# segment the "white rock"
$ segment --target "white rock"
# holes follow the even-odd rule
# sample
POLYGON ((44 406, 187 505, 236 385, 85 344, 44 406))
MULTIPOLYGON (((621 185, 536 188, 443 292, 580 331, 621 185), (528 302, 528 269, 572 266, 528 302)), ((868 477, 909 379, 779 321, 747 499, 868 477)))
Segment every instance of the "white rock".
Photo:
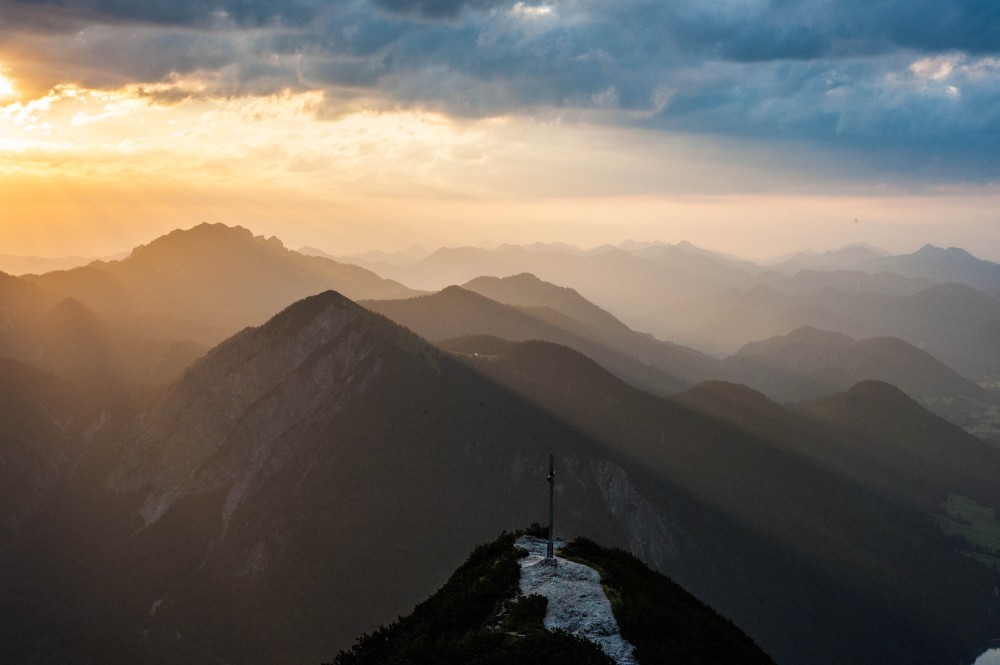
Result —
MULTIPOLYGON (((549 599, 543 625, 549 630, 559 629, 585 638, 595 643, 619 665, 637 665, 633 655, 634 646, 622 637, 612 611, 610 603, 601 585, 599 573, 588 566, 556 557, 555 565, 545 560, 546 540, 522 535, 515 544, 529 551, 529 555, 521 560, 520 590, 524 595, 537 594, 549 599)), ((561 548, 564 543, 556 542, 556 549, 561 548)))

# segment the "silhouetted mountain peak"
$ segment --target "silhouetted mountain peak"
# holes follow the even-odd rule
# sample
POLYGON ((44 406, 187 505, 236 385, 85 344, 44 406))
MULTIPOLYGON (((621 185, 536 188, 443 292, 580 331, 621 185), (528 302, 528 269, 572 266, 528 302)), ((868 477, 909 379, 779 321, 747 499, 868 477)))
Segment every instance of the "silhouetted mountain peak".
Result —
POLYGON ((820 253, 807 251, 797 253, 776 263, 776 267, 789 272, 793 272, 803 269, 832 270, 854 268, 868 261, 886 257, 889 253, 866 243, 853 243, 845 246, 820 253))
POLYGON ((463 297, 468 295, 472 295, 472 292, 458 285, 450 285, 438 291, 440 295, 445 295, 451 297, 463 297))
POLYGON ((980 259, 963 249, 955 247, 942 248, 928 243, 912 254, 879 258, 868 262, 864 266, 866 270, 885 270, 912 277, 918 277, 941 282, 959 282, 980 289, 992 290, 1000 287, 1000 264, 980 259))
POLYGON ((334 289, 353 299, 415 296, 415 292, 396 282, 384 279, 366 269, 319 257, 307 256, 287 249, 277 237, 254 236, 247 228, 222 224, 200 224, 188 229, 175 231, 135 248, 127 258, 63 272, 46 273, 33 281, 58 294, 76 297, 89 308, 149 327, 157 326, 156 336, 164 324, 200 342, 214 343, 248 325, 257 325, 292 302, 327 289, 334 289))
POLYGON ((786 336, 788 341, 800 343, 821 344, 832 345, 845 348, 853 345, 856 340, 848 335, 842 333, 827 331, 811 326, 805 325, 795 329, 786 336))
POLYGON ((719 380, 711 380, 701 382, 690 389, 671 398, 681 403, 695 404, 704 401, 723 403, 727 402, 744 406, 754 406, 759 408, 780 409, 781 407, 761 392, 745 385, 719 380))
POLYGON ((959 258, 977 260, 973 255, 963 249, 955 247, 942 248, 931 244, 926 244, 920 249, 911 255, 913 256, 939 258, 947 258, 954 259, 959 258))
POLYGON ((457 285, 452 285, 446 287, 435 294, 422 297, 443 303, 460 304, 475 304, 492 307, 502 307, 503 305, 491 299, 457 285))
POLYGON ((442 247, 430 253, 426 258, 429 262, 440 259, 449 259, 455 257, 461 258, 470 257, 481 257, 491 255, 492 251, 481 247, 475 247, 463 246, 461 247, 442 247))
POLYGON ((69 297, 61 300, 50 310, 49 317, 51 320, 64 323, 68 325, 91 324, 94 322, 94 314, 92 310, 75 298, 69 297))
MULTIPOLYGON (((518 274, 505 277, 482 276, 469 281, 462 287, 472 291, 489 293, 493 291, 502 291, 512 294, 517 293, 523 298, 542 298, 556 294, 561 297, 574 296, 582 301, 582 297, 572 288, 559 286, 543 280, 529 272, 523 272, 518 274)), ((527 304, 522 302, 513 304, 527 304)))
POLYGON ((631 332, 625 325, 608 312, 598 307, 571 288, 559 286, 543 280, 531 273, 526 272, 507 277, 480 277, 463 284, 464 288, 496 301, 520 307, 541 308, 549 308, 566 316, 578 323, 604 334, 618 334, 631 332))
POLYGON ((141 435, 115 476, 113 485, 121 491, 151 485, 156 502, 141 509, 147 523, 154 521, 183 494, 203 494, 219 484, 218 474, 230 479, 261 471, 255 458, 266 459, 283 438, 281 433, 306 421, 324 418, 370 390, 373 381, 382 374, 387 355, 411 357, 410 369, 415 370, 435 352, 415 336, 331 290, 294 303, 258 328, 248 328, 224 342, 194 364, 156 408, 152 422, 159 423, 141 435), (260 446, 254 428, 266 428, 266 447, 260 446), (238 414, 252 414, 244 424, 233 422, 238 414), (185 442, 200 439, 204 446, 191 448, 185 442))
POLYGON ((907 429, 919 429, 923 426, 940 425, 957 430, 958 428, 931 413, 895 385, 880 380, 862 380, 844 391, 803 404, 804 408, 812 413, 825 415, 857 427, 869 428, 872 435, 876 435, 880 428, 891 427, 901 427, 905 421, 907 429))
POLYGON ((303 299, 294 303, 280 312, 258 329, 264 334, 285 336, 292 335, 311 323, 324 312, 332 307, 349 311, 353 310, 357 314, 368 312, 352 301, 335 291, 329 290, 303 299))
POLYGON ((909 298, 917 300, 939 300, 952 302, 961 301, 972 303, 978 301, 994 303, 993 299, 977 289, 964 283, 952 282, 947 282, 933 285, 909 298))
POLYGON ((224 251, 245 251, 249 247, 265 248, 286 251, 281 241, 275 237, 266 240, 263 236, 254 236, 250 230, 240 226, 229 226, 222 223, 203 223, 188 229, 177 229, 146 244, 136 247, 129 256, 129 260, 148 260, 164 257, 171 257, 180 252, 193 252, 195 256, 224 251))
POLYGON ((532 273, 524 272, 504 278, 485 277, 472 280, 473 283, 479 280, 505 280, 512 284, 523 286, 536 286, 541 284, 544 282, 532 273))
POLYGON ((844 393, 845 397, 853 399, 888 401, 909 405, 915 408, 923 408, 897 387, 889 383, 876 380, 864 380, 856 384, 844 393))
POLYGON ((986 398, 986 392, 975 383, 960 375, 927 352, 895 336, 871 337, 857 340, 845 334, 803 326, 786 335, 747 344, 725 362, 734 372, 733 377, 763 390, 776 399, 796 401, 843 390, 863 379, 881 380, 895 385, 912 396, 937 398, 962 396, 982 400, 986 398))

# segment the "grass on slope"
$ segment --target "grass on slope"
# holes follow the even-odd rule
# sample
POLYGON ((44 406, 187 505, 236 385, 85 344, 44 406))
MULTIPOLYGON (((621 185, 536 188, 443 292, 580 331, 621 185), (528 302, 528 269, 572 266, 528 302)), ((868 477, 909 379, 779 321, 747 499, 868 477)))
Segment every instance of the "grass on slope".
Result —
POLYGON ((623 637, 635 645, 635 658, 643 664, 675 662, 689 665, 726 663, 773 663, 750 639, 737 628, 664 575, 652 571, 636 557, 624 550, 603 548, 586 538, 578 538, 564 547, 559 556, 590 566, 598 571, 623 637))

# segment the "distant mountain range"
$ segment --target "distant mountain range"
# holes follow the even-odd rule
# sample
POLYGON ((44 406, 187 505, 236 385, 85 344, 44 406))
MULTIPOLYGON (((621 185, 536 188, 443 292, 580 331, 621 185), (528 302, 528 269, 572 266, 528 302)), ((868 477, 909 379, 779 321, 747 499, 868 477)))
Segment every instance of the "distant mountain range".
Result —
POLYGON ((950 398, 965 397, 981 401, 989 401, 993 398, 984 388, 959 374, 929 354, 895 337, 875 337, 857 341, 846 335, 804 326, 786 335, 748 344, 736 354, 727 358, 725 364, 730 379, 755 388, 781 401, 793 401, 824 396, 845 390, 862 380, 874 379, 893 384, 914 397, 950 398))
POLYGON ((105 388, 124 385, 152 385, 170 383, 196 358, 209 348, 201 343, 169 337, 169 329, 161 332, 136 330, 117 313, 98 313, 72 297, 64 297, 25 279, 0 274, 0 355, 33 365, 44 370, 97 387, 105 388))
MULTIPOLYGON (((545 302, 555 307, 534 305, 507 305, 460 287, 449 287, 436 294, 403 300, 364 301, 365 307, 382 314, 434 342, 471 335, 493 335, 510 340, 521 341, 534 339, 551 341, 579 350, 629 382, 658 394, 676 392, 692 385, 692 381, 678 375, 702 379, 716 364, 714 360, 690 349, 664 343, 633 332, 606 313, 573 294, 568 294, 549 284, 527 275, 507 279, 499 288, 510 289, 505 300, 533 303, 545 302)), ((490 291, 481 280, 468 286, 490 291)))
POLYGON ((942 282, 955 282, 965 284, 981 290, 996 293, 1000 288, 1000 264, 982 260, 959 248, 941 248, 930 245, 926 245, 911 255, 889 256, 874 259, 864 264, 863 268, 870 271, 884 270, 906 276, 927 279, 942 282))
POLYGON ((278 240, 256 237, 243 228, 203 224, 188 230, 174 232, 136 249, 126 258, 113 261, 97 261, 75 269, 16 277, 0 274, 0 353, 60 375, 99 385, 156 385, 170 382, 212 345, 248 325, 261 323, 294 300, 333 287, 362 298, 397 297, 418 293, 363 269, 286 250, 278 240))
MULTIPOLYGON (((636 386, 664 396, 709 379, 725 380, 749 385, 780 401, 802 401, 845 390, 861 380, 875 379, 895 384, 914 397, 923 399, 943 415, 960 417, 971 408, 988 410, 997 397, 912 344, 894 337, 873 337, 857 341, 846 335, 803 326, 786 336, 776 336, 761 342, 752 342, 722 362, 707 355, 636 332, 573 290, 549 284, 528 273, 504 278, 484 277, 433 295, 398 301, 365 302, 367 306, 446 348, 464 349, 469 337, 491 336, 513 341, 542 340, 562 344, 583 353, 620 378, 636 386), (965 408, 955 410, 955 399, 972 400, 965 408)), ((735 327, 737 318, 748 328, 749 314, 728 311, 735 327)))
POLYGON ((976 380, 988 379, 1000 362, 996 355, 983 355, 990 347, 983 344, 984 332, 1000 321, 1000 301, 969 286, 951 283, 934 285, 911 295, 902 296, 868 292, 853 293, 827 288, 789 295, 766 285, 744 291, 731 290, 689 302, 681 307, 663 308, 647 316, 646 327, 662 337, 724 353, 733 353, 748 343, 783 334, 804 326, 846 334, 856 338, 887 336, 898 337, 930 353, 967 377, 976 380))
POLYGON ((834 271, 863 269, 866 264, 890 256, 889 252, 864 243, 858 243, 845 246, 841 248, 820 253, 800 252, 773 264, 770 268, 791 275, 803 270, 834 271))
POLYGON ((528 272, 546 281, 575 289, 589 300, 619 316, 632 316, 645 312, 659 304, 707 294, 752 282, 752 275, 737 265, 728 263, 722 258, 670 247, 647 258, 616 248, 594 254, 583 255, 510 246, 490 250, 471 248, 439 249, 416 263, 384 274, 416 288, 440 289, 449 285, 462 284, 481 276, 506 277, 528 272))
POLYGON ((788 333, 804 325, 857 337, 896 336, 929 352, 969 378, 982 381, 996 375, 1000 360, 982 340, 999 320, 1000 265, 975 258, 961 250, 926 247, 911 255, 891 257, 869 247, 850 247, 815 257, 799 256, 769 269, 683 245, 624 248, 618 247, 595 253, 571 253, 545 248, 500 247, 494 250, 475 248, 442 249, 406 266, 389 268, 388 275, 416 288, 437 289, 486 276, 501 278, 529 273, 549 283, 569 288, 633 328, 700 351, 720 355, 732 354, 747 343, 788 333))
MULTIPOLYGON (((717 359, 686 347, 659 340, 650 335, 634 331, 612 315, 584 298, 577 291, 545 282, 530 274, 522 274, 506 278, 481 277, 467 283, 462 287, 497 301, 524 308, 536 316, 544 317, 547 310, 554 310, 578 324, 574 329, 587 338, 629 355, 651 366, 679 377, 692 384, 717 376, 721 370, 717 359)), ((557 325, 563 320, 549 316, 550 320, 557 325)))
POLYGON ((128 254, 107 256, 100 259, 92 257, 73 256, 63 257, 46 257, 24 256, 5 254, 0 254, 0 271, 11 275, 38 274, 58 270, 67 270, 86 265, 96 260, 117 260, 123 258, 128 254))
MULTIPOLYGON (((255 238, 248 230, 217 225, 201 225, 187 231, 179 231, 137 249, 130 258, 30 278, 55 294, 72 297, 135 334, 212 344, 248 324, 258 323, 293 300, 330 287, 357 299, 398 299, 419 294, 403 286, 434 289, 460 284, 471 285, 479 277, 510 277, 529 273, 548 283, 565 287, 632 327, 695 350, 721 355, 730 355, 746 344, 786 333, 805 325, 856 337, 895 336, 926 350, 969 378, 982 381, 1000 371, 1000 357, 991 351, 990 327, 1000 321, 993 302, 975 302, 975 296, 945 289, 953 304, 938 303, 942 280, 973 286, 994 302, 1000 291, 1000 266, 957 250, 927 246, 912 255, 890 256, 870 246, 856 245, 818 255, 798 255, 768 268, 682 243, 627 243, 584 250, 561 244, 503 245, 491 250, 476 248, 441 249, 430 253, 420 247, 398 253, 371 252, 353 257, 397 281, 388 281, 365 269, 286 250, 277 239, 255 238), (924 317, 899 311, 924 299, 932 310, 924 317), (952 312, 960 329, 952 329, 952 312)), ((531 298, 496 292, 493 299, 521 307, 532 307, 531 298)), ((687 372, 667 370, 688 381, 704 378, 699 366, 687 372)), ((319 249, 303 248, 313 254, 325 254, 319 249)))

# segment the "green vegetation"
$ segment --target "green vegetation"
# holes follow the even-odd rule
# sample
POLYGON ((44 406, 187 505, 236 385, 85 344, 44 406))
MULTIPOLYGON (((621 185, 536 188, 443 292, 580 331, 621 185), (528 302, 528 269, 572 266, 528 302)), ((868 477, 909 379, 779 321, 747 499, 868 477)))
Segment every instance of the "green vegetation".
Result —
POLYGON ((623 636, 636 647, 634 654, 639 663, 656 663, 675 662, 689 665, 721 663, 725 662, 747 664, 773 662, 750 639, 737 628, 664 575, 652 571, 633 555, 618 548, 604 548, 585 538, 578 538, 560 550, 560 556, 592 567, 601 574, 602 582, 623 636))
POLYGON ((1000 522, 997 521, 994 509, 979 503, 973 498, 956 494, 949 494, 947 500, 941 505, 941 514, 937 515, 939 525, 945 534, 953 537, 963 551, 982 563, 1000 571, 1000 522))
POLYGON ((593 665, 610 665, 614 662, 591 642, 564 633, 547 631, 542 624, 547 602, 541 595, 524 596, 519 594, 519 560, 526 552, 513 545, 518 534, 503 533, 495 542, 478 546, 467 560, 438 592, 416 607, 413 613, 360 638, 350 650, 340 652, 332 662, 336 665, 431 665, 512 665, 516 664, 593 665))

